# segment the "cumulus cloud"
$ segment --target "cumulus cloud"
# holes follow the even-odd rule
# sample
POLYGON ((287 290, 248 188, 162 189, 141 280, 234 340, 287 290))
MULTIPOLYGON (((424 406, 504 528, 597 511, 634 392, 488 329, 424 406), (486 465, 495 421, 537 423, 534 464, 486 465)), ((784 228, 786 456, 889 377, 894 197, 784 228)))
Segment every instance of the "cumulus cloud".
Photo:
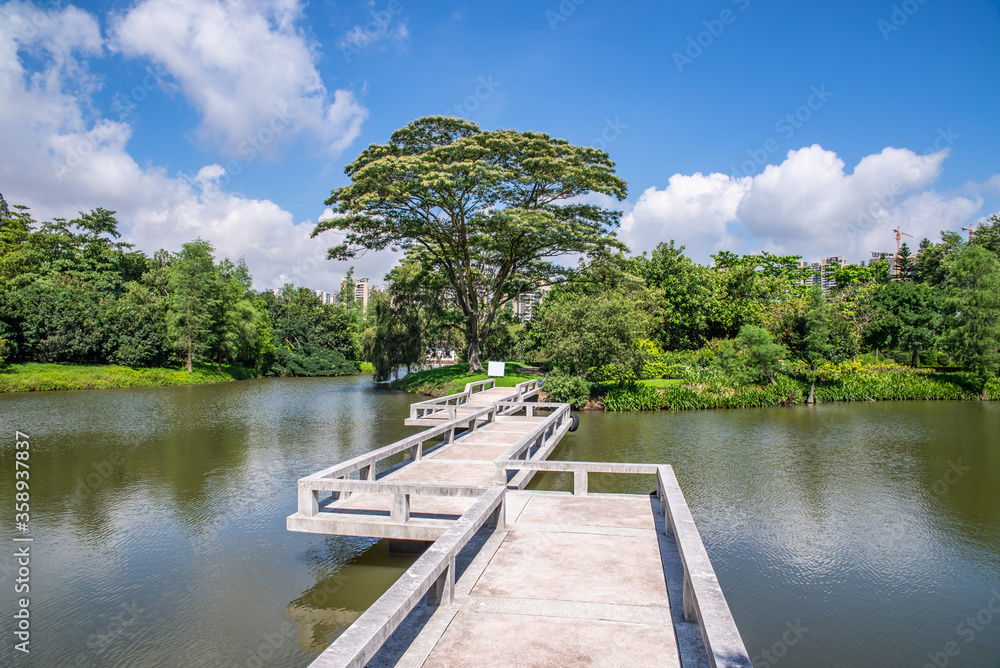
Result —
POLYGON ((296 136, 318 137, 328 151, 337 155, 358 136, 368 113, 350 90, 338 89, 330 96, 316 68, 317 48, 295 25, 302 12, 296 0, 144 0, 113 22, 113 47, 128 56, 148 58, 164 68, 176 82, 183 95, 203 115, 197 134, 234 158, 252 159, 258 154, 273 157, 296 136))
POLYGON ((226 173, 220 164, 205 165, 192 176, 167 174, 161 167, 138 165, 126 149, 133 128, 125 121, 102 118, 93 111, 92 95, 99 85, 81 58, 102 53, 99 25, 94 17, 73 7, 42 10, 28 3, 16 2, 0 6, 0 128, 0 183, 8 203, 28 205, 37 219, 69 218, 98 206, 116 210, 123 238, 149 254, 161 247, 177 252, 182 243, 201 237, 214 243, 219 257, 246 258, 258 288, 277 287, 287 281, 316 288, 336 289, 347 268, 325 260, 326 248, 336 242, 326 234, 311 240, 312 221, 294 222, 292 214, 270 201, 237 196, 223 189, 226 173), (26 71, 18 55, 28 50, 41 64, 37 71, 26 71))
POLYGON ((638 252, 670 238, 686 245, 692 257, 707 262, 710 254, 724 249, 743 253, 764 250, 775 253, 802 255, 807 259, 840 254, 855 262, 866 259, 871 251, 895 250, 895 237, 891 230, 898 225, 918 239, 925 236, 936 239, 941 229, 956 229, 982 206, 982 198, 976 194, 963 196, 941 193, 929 188, 940 174, 949 150, 919 155, 907 149, 887 148, 877 154, 866 156, 848 174, 845 163, 833 152, 816 145, 790 151, 782 163, 768 166, 755 177, 736 178, 721 174, 673 175, 664 189, 648 188, 623 219, 623 238, 638 252))

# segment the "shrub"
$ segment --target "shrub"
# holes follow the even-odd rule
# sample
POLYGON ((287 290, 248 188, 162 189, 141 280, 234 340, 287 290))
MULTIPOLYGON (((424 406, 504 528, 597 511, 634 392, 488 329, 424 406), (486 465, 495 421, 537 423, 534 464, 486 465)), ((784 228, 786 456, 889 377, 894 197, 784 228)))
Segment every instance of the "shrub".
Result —
POLYGON ((560 372, 556 372, 544 378, 543 389, 549 394, 549 401, 561 403, 569 403, 575 409, 579 410, 585 405, 590 396, 590 386, 584 378, 577 376, 571 376, 560 372))

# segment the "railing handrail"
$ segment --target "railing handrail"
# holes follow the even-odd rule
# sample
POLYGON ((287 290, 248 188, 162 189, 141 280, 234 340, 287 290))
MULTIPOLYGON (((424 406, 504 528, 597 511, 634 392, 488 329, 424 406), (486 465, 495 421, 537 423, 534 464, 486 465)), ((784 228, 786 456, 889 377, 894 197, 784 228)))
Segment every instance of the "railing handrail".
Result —
MULTIPOLYGON (((500 455, 499 460, 513 460, 527 448, 543 433, 555 422, 555 428, 559 427, 563 419, 567 417, 571 408, 569 404, 558 404, 553 413, 540 423, 525 434, 500 455)), ((549 404, 532 404, 524 402, 526 408, 532 409, 538 407, 548 408, 549 404)))
POLYGON ((321 654, 310 664, 310 668, 361 668, 371 660, 385 641, 428 592, 439 602, 450 603, 453 596, 455 573, 455 557, 481 527, 494 516, 498 529, 503 527, 505 488, 491 487, 483 492, 480 498, 433 543, 396 582, 321 654))
POLYGON ((494 460, 494 484, 503 484, 507 479, 507 473, 512 470, 529 471, 572 472, 574 481, 573 490, 574 496, 585 496, 589 494, 589 473, 647 474, 654 475, 658 473, 659 466, 654 464, 621 463, 615 462, 590 462, 535 460, 520 460, 508 458, 494 460))
POLYGON ((660 509, 663 514, 666 532, 674 536, 684 569, 683 613, 685 620, 698 623, 712 668, 746 668, 752 665, 746 649, 686 501, 671 466, 662 464, 657 471, 657 491, 660 501, 660 509))
POLYGON ((494 406, 488 406, 420 432, 389 445, 383 447, 307 476, 309 478, 338 478, 350 474, 409 448, 413 447, 453 429, 474 423, 483 417, 493 413, 487 420, 492 422, 498 409, 494 406))

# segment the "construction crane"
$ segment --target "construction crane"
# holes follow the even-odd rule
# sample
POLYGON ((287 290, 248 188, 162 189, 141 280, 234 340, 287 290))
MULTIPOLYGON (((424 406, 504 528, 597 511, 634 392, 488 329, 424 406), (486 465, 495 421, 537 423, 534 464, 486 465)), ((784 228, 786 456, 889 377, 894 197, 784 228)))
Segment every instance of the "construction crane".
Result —
POLYGON ((900 271, 899 271, 901 244, 901 236, 907 236, 913 238, 913 235, 901 231, 899 227, 893 229, 896 235, 896 242, 897 246, 894 270, 896 280, 900 280, 900 271))
POLYGON ((968 231, 968 239, 970 243, 972 241, 973 233, 975 230, 975 228, 967 227, 960 228, 964 231, 968 231))

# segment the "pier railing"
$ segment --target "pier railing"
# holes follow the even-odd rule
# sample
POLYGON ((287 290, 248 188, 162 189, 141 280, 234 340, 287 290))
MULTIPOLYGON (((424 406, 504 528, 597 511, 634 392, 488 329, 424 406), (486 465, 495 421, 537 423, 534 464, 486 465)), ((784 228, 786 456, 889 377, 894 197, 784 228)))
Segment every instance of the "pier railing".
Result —
POLYGON ((589 473, 635 474, 652 474, 656 476, 657 492, 660 512, 663 516, 665 534, 674 536, 683 567, 683 616, 686 621, 699 624, 711 668, 746 668, 752 665, 749 657, 688 506, 671 466, 663 465, 624 463, 524 460, 504 456, 495 461, 495 484, 500 485, 507 479, 509 471, 528 472, 571 472, 574 478, 573 495, 586 496, 589 492, 589 473))
POLYGON ((751 667, 751 662, 702 540, 671 466, 659 466, 657 472, 657 491, 660 501, 660 510, 663 514, 666 534, 674 536, 684 568, 683 612, 685 620, 699 623, 710 664, 714 668, 736 668, 751 667))
MULTIPOLYGON (((515 415, 523 410, 527 417, 534 417, 537 410, 548 410, 552 411, 545 419, 522 436, 499 457, 496 463, 513 460, 528 461, 545 460, 571 426, 571 409, 570 404, 526 402, 512 401, 514 402, 500 402, 496 404, 502 415, 515 415)), ((509 481, 506 471, 499 472, 495 464, 494 473, 494 484, 512 486, 522 490, 534 474, 534 469, 522 467, 509 481)))
MULTIPOLYGON (((452 420, 457 419, 459 408, 468 404, 474 395, 486 390, 495 388, 495 378, 491 378, 466 384, 465 389, 461 392, 411 404, 410 409, 410 420, 420 420, 446 412, 448 419, 452 420)), ((511 390, 512 394, 516 393, 516 399, 520 400, 537 394, 541 384, 540 379, 532 379, 518 384, 511 390)))
POLYGON ((482 526, 489 523, 496 528, 503 529, 505 487, 488 487, 481 491, 478 500, 435 541, 411 567, 328 648, 311 664, 311 668, 360 668, 366 665, 407 616, 427 594, 431 605, 449 605, 453 602, 456 570, 456 556, 482 526))
POLYGON ((338 495, 347 494, 353 491, 369 491, 348 485, 335 489, 329 483, 336 481, 346 481, 356 474, 354 481, 374 481, 401 466, 421 460, 426 442, 435 440, 435 445, 453 443, 457 431, 475 432, 482 426, 495 421, 498 409, 495 405, 479 409, 391 444, 302 478, 298 482, 298 514, 304 517, 313 517, 319 513, 319 493, 325 490, 338 495), (400 464, 382 471, 377 470, 377 463, 408 450, 409 456, 400 464))

